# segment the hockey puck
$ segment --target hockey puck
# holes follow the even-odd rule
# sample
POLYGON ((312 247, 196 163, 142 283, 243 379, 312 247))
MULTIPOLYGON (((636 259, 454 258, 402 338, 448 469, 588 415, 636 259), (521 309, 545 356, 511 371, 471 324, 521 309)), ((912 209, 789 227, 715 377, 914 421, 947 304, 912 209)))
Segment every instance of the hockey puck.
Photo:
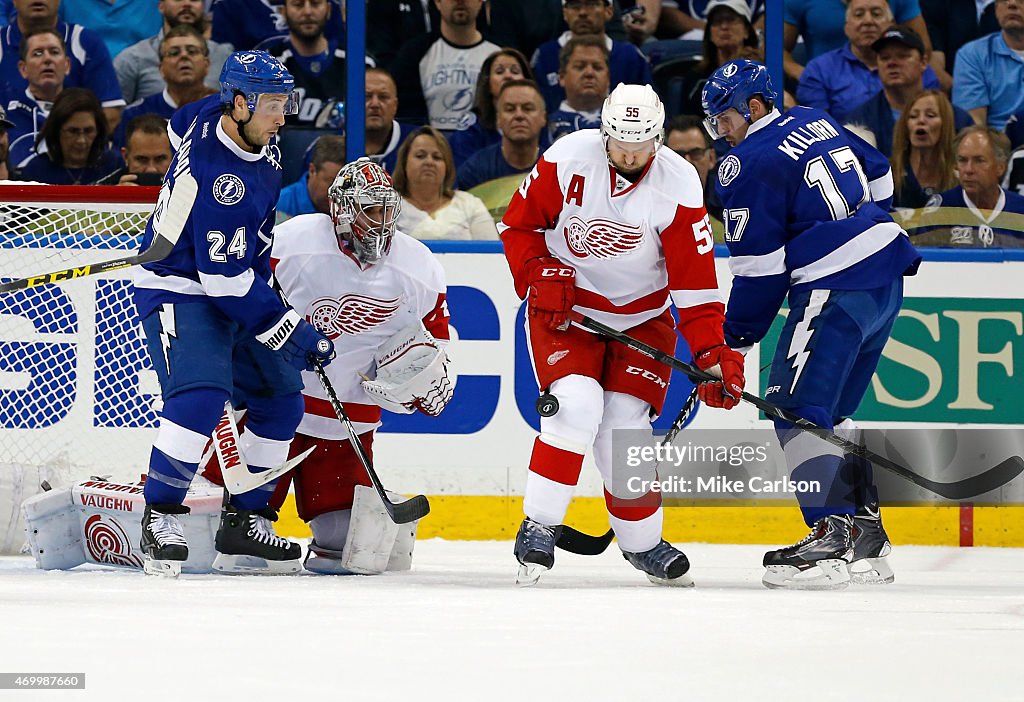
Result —
POLYGON ((559 404, 557 398, 548 391, 539 396, 536 402, 536 409, 541 417, 550 417, 556 414, 559 409, 559 404))

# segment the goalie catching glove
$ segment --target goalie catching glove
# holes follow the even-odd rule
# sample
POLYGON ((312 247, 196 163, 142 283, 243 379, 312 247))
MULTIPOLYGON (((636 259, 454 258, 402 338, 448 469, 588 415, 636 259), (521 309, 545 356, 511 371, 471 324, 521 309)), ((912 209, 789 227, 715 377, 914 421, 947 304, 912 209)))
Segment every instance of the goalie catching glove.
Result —
POLYGON ((698 398, 708 406, 720 408, 731 409, 739 403, 745 385, 744 372, 744 356, 726 345, 719 345, 703 351, 695 355, 695 364, 702 370, 722 379, 716 382, 708 381, 700 383, 698 387, 698 398))
POLYGON ((312 371, 316 360, 325 365, 335 358, 334 343, 318 331, 310 323, 303 319, 293 309, 288 309, 283 316, 267 330, 256 335, 256 339, 272 350, 279 352, 288 363, 297 369, 312 371))
POLYGON ((424 327, 420 321, 397 333, 379 349, 376 355, 376 379, 364 380, 361 385, 370 397, 383 408, 393 412, 406 414, 418 410, 430 416, 437 416, 451 399, 455 388, 455 376, 449 377, 448 366, 449 360, 445 352, 424 327))

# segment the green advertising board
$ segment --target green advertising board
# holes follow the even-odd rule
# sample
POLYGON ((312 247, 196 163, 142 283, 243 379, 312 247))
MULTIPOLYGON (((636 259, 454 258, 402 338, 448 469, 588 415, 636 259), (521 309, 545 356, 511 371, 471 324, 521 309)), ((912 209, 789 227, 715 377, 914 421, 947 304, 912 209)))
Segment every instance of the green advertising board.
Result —
MULTIPOLYGON (((947 422, 985 424, 1024 424, 1024 300, 932 297, 907 298, 871 383, 856 415, 857 419, 869 421, 947 422)), ((783 309, 762 345, 761 366, 767 364, 776 345, 787 309, 783 309)), ((769 370, 760 373, 761 395, 767 388, 769 370)))

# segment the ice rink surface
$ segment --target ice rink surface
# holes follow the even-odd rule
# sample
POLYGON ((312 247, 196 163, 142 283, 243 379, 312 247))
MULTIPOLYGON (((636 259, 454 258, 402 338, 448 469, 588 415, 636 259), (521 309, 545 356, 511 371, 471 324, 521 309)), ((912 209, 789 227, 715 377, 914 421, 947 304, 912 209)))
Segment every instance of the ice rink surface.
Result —
POLYGON ((682 545, 693 563, 694 589, 655 587, 623 560, 614 544, 600 558, 558 553, 556 566, 535 588, 515 588, 512 542, 450 542, 434 540, 418 543, 413 572, 373 577, 292 576, 271 578, 186 575, 175 581, 97 567, 65 572, 39 572, 29 557, 0 557, 0 672, 86 673, 86 691, 0 692, 0 700, 328 700, 575 701, 720 700, 1024 700, 1024 551, 1014 549, 898 547, 891 558, 897 581, 889 586, 855 586, 836 592, 769 591, 760 584, 762 546, 682 545))

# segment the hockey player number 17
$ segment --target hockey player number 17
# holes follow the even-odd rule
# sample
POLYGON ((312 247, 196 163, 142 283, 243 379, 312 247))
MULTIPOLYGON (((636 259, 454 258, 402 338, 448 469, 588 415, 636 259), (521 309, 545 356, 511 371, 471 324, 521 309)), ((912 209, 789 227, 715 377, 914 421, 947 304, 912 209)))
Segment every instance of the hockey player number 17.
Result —
POLYGON ((824 156, 819 156, 809 161, 805 167, 804 180, 809 187, 818 188, 834 220, 849 218, 869 196, 869 184, 859 161, 850 147, 842 147, 829 152, 828 156, 841 173, 847 173, 852 169, 857 175, 861 188, 861 192, 853 208, 843 194, 824 156))

